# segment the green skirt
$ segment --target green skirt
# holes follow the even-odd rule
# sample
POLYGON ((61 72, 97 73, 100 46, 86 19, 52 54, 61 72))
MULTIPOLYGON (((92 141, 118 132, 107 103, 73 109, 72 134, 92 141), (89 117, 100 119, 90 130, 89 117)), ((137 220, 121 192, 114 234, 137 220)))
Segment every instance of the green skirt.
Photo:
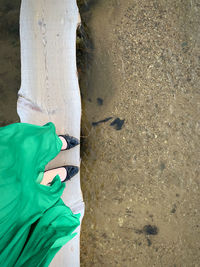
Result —
POLYGON ((46 164, 54 158, 60 151, 62 146, 62 142, 56 133, 55 125, 51 121, 42 126, 21 122, 0 127, 0 266, 7 267, 29 267, 48 266, 57 252, 78 233, 74 232, 80 224, 80 214, 73 214, 69 207, 65 205, 61 198, 63 192, 66 184, 61 182, 60 176, 56 175, 49 186, 40 184, 46 164))

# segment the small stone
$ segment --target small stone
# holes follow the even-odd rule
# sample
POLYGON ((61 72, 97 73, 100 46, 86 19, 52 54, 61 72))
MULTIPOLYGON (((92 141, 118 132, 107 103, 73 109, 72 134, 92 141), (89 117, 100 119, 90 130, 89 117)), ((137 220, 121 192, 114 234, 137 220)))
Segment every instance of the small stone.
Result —
POLYGON ((123 218, 118 218, 118 223, 120 227, 123 225, 123 218))

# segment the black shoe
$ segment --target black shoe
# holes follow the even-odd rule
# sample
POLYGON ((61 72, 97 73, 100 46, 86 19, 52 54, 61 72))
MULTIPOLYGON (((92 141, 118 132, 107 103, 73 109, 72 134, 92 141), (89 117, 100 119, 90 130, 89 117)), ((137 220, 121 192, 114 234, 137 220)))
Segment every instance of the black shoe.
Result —
MULTIPOLYGON (((46 171, 49 171, 55 169, 62 168, 62 167, 66 169, 67 175, 65 179, 61 181, 62 183, 67 181, 70 180, 71 180, 71 178, 77 174, 79 170, 79 167, 71 165, 67 165, 63 166, 60 166, 46 171)), ((51 184, 51 182, 50 182, 47 184, 51 184)))
POLYGON ((61 151, 67 150, 74 147, 79 144, 80 144, 79 140, 76 138, 72 136, 70 136, 67 134, 65 135, 59 135, 57 136, 61 136, 66 140, 67 144, 67 148, 65 149, 61 149, 61 151))
POLYGON ((60 182, 64 182, 70 180, 71 180, 72 177, 76 175, 79 171, 79 167, 71 165, 67 165, 65 166, 61 166, 64 167, 66 169, 67 173, 67 174, 66 178, 62 181, 60 182))

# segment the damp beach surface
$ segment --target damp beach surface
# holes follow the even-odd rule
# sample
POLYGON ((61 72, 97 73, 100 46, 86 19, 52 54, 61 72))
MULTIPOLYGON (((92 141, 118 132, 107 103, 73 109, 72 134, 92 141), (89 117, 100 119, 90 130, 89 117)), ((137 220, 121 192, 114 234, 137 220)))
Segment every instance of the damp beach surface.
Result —
POLYGON ((17 107, 17 93, 20 87, 21 80, 21 76, 20 69, 21 71, 20 52, 19 27, 19 18, 20 6, 21 0, 0 0, 0 63, 0 127, 11 123, 20 121, 16 111, 17 107))
MULTIPOLYGON (((81 163, 81 183, 86 209, 81 231, 81 267, 121 266, 135 267, 162 266, 199 266, 200 258, 200 212, 199 208, 200 198, 200 178, 199 174, 200 158, 199 136, 200 132, 199 90, 200 86, 200 6, 198 1, 146 0, 137 1, 119 0, 79 1, 82 19, 91 42, 86 44, 87 48, 77 52, 77 58, 82 100, 81 163), (81 56, 88 55, 85 68, 81 61, 81 56)), ((1 35, 0 46, 0 76, 0 126, 19 121, 16 111, 17 93, 20 87, 20 51, 18 29, 20 1, 0 0, 0 31, 1 35)), ((81 40, 78 36, 77 43, 81 47, 81 40)))
POLYGON ((83 110, 82 120, 81 181, 86 209, 81 235, 81 266, 125 266, 129 267, 166 266, 198 266, 200 259, 200 212, 199 208, 200 198, 199 178, 200 152, 199 140, 200 130, 199 92, 200 84, 200 28, 200 5, 195 1, 148 1, 108 0, 110 1, 85 1, 89 5, 81 12, 82 20, 86 23, 92 42, 92 59, 82 74, 80 83, 81 87, 83 110))

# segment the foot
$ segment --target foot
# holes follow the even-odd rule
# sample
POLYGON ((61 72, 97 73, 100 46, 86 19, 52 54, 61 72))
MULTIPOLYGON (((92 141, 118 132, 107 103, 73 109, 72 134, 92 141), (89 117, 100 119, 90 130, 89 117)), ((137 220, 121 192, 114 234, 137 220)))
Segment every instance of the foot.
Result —
POLYGON ((58 174, 60 177, 61 181, 62 181, 66 178, 67 174, 67 170, 63 167, 58 168, 60 167, 57 168, 52 170, 48 170, 44 172, 43 179, 40 184, 46 185, 52 181, 54 177, 58 174))
POLYGON ((80 144, 79 140, 76 138, 67 134, 63 135, 59 135, 59 137, 61 140, 63 144, 62 149, 61 147, 61 151, 70 149, 78 145, 79 144, 80 144))
POLYGON ((67 149, 67 143, 65 139, 66 138, 64 138, 61 136, 59 136, 60 140, 61 138, 62 144, 61 150, 63 150, 67 149))

